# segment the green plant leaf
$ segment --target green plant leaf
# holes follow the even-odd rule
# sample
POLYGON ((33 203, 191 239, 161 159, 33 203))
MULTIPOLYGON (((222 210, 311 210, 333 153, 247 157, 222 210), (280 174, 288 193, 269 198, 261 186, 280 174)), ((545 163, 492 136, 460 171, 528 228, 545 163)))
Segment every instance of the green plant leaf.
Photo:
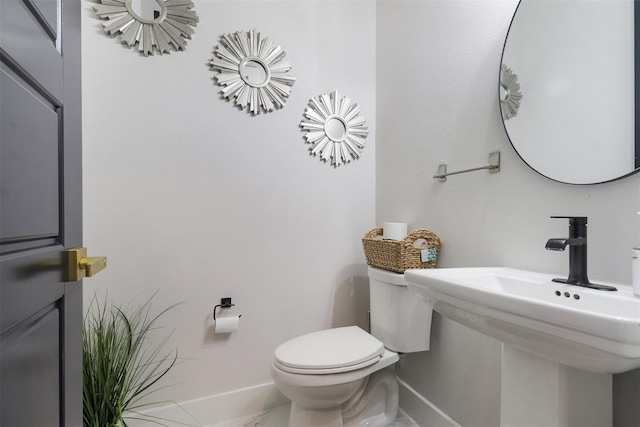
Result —
POLYGON ((149 337, 160 329, 156 325, 157 321, 177 304, 165 308, 156 315, 151 315, 151 304, 154 294, 142 304, 121 308, 107 302, 106 297, 102 303, 95 295, 86 311, 83 326, 83 427, 107 427, 126 426, 125 420, 127 412, 131 412, 133 419, 143 419, 161 425, 163 420, 159 418, 137 412, 140 408, 163 402, 141 403, 150 395, 159 390, 158 383, 178 362, 178 349, 167 350, 167 345, 172 333, 167 334, 153 346, 148 345, 149 337))

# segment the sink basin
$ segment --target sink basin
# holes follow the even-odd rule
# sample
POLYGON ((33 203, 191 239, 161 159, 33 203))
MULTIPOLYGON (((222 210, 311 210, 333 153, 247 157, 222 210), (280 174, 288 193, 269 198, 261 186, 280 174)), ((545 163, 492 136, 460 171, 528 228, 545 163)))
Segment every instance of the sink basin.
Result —
POLYGON ((598 373, 619 373, 640 367, 640 298, 633 295, 631 286, 615 284, 619 291, 609 292, 552 282, 553 277, 563 277, 501 267, 479 268, 409 269, 404 275, 409 289, 444 316, 501 341, 541 357, 576 368, 598 373))

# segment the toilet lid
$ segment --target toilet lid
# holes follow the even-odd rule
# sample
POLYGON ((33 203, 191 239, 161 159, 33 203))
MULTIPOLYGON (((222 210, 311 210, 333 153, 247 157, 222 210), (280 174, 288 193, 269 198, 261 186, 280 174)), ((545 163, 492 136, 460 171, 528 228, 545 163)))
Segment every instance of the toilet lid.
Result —
POLYGON ((289 340, 278 347, 275 352, 276 363, 282 368, 290 372, 305 373, 337 373, 362 368, 377 362, 384 352, 384 346, 381 342, 357 326, 351 326, 320 331, 308 334, 289 340))

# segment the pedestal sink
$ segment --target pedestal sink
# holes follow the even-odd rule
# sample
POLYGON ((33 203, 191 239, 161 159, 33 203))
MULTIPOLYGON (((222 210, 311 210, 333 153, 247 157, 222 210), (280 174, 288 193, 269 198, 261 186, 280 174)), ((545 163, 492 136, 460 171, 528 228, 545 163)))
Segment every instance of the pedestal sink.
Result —
POLYGON ((640 297, 634 296, 630 286, 615 284, 619 291, 611 292, 596 290, 552 282, 556 276, 508 268, 497 267, 493 268, 454 268, 407 270, 404 275, 408 288, 441 314, 480 332, 527 352, 564 365, 597 373, 619 373, 640 367, 640 297))

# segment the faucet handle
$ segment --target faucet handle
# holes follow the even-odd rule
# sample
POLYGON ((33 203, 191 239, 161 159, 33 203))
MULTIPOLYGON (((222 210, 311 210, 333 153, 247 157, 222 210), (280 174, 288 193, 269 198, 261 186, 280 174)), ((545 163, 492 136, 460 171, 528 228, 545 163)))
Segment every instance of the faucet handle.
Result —
POLYGON ((550 218, 570 219, 569 220, 569 224, 572 225, 586 225, 587 223, 587 217, 583 216, 551 216, 550 218))

